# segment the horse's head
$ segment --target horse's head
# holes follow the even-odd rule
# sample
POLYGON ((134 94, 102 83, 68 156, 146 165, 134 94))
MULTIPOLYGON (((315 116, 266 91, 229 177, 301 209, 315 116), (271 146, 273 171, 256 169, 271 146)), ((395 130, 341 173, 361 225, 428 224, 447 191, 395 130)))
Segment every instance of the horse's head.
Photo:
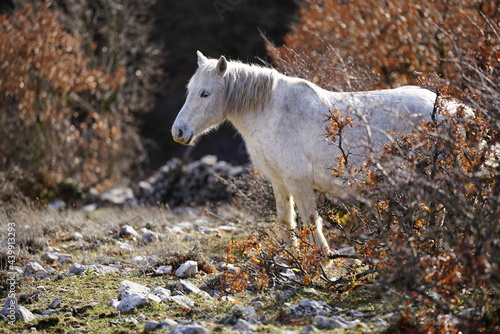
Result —
POLYGON ((173 125, 172 130, 173 139, 177 142, 186 145, 192 145, 198 136, 208 131, 225 120, 226 116, 224 108, 224 91, 225 87, 224 80, 228 65, 226 59, 222 56, 219 60, 213 59, 209 59, 198 51, 198 64, 199 68, 190 80, 187 87, 188 89, 186 100, 173 125))

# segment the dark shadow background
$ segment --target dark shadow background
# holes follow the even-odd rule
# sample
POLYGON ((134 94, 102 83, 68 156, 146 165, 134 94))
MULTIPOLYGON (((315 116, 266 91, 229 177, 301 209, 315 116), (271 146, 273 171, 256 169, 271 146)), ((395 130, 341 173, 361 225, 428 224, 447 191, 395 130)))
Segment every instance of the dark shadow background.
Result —
MULTIPOLYGON (((236 164, 248 163, 248 157, 242 140, 230 124, 224 124, 217 130, 202 138, 194 148, 188 148, 174 142, 170 133, 173 122, 184 102, 186 84, 197 68, 196 50, 200 50, 208 57, 217 58, 224 54, 228 59, 236 59, 246 62, 260 63, 268 61, 262 34, 276 44, 280 45, 284 36, 297 16, 300 0, 157 0, 146 20, 154 20, 154 30, 150 40, 152 44, 161 45, 165 54, 163 68, 164 77, 160 78, 161 88, 156 97, 155 107, 147 113, 138 113, 136 116, 149 158, 148 163, 143 167, 147 171, 155 170, 173 157, 181 157, 188 161, 197 159, 207 154, 214 154, 220 159, 236 164)), ((0 0, 0 13, 9 13, 14 7, 14 0, 0 0)), ((65 0, 55 0, 62 8, 65 4, 65 0)), ((18 5, 24 2, 15 1, 18 5)))
POLYGON ((226 124, 200 140, 197 146, 191 149, 181 146, 172 140, 170 132, 171 125, 184 102, 185 94, 185 86, 197 67, 196 51, 199 50, 209 57, 217 58, 221 55, 246 62, 260 63, 260 59, 267 60, 262 33, 275 43, 281 44, 283 37, 296 16, 298 4, 291 0, 181 0, 160 0, 153 9, 153 15, 157 18, 152 40, 163 44, 166 52, 164 68, 166 75, 162 92, 158 95, 155 108, 145 116, 141 133, 146 139, 151 169, 155 169, 173 156, 195 159, 207 154, 213 154, 224 160, 234 163, 246 163, 248 159, 244 145, 240 137, 230 125, 226 124))

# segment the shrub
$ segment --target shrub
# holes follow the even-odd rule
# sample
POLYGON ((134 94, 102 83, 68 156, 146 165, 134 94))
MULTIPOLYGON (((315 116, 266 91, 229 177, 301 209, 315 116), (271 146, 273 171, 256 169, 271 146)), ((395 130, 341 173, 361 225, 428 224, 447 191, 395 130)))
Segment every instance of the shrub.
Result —
POLYGON ((499 20, 499 6, 497 1, 464 0, 452 1, 439 0, 435 1, 405 0, 389 1, 364 0, 353 2, 341 0, 304 0, 300 12, 299 22, 293 26, 285 39, 285 45, 277 48, 268 43, 268 51, 278 67, 289 70, 294 74, 310 73, 309 78, 327 88, 338 88, 341 84, 350 89, 356 89, 356 84, 367 85, 362 83, 366 78, 359 77, 360 72, 370 76, 379 75, 379 80, 371 82, 379 87, 402 85, 413 82, 415 71, 427 73, 437 73, 449 77, 455 70, 453 62, 446 61, 453 55, 453 47, 458 44, 462 50, 471 50, 477 47, 487 47, 493 43, 495 37, 491 29, 483 29, 489 20, 499 20))
MULTIPOLYGON (((5 139, 0 144, 0 168, 10 171, 10 177, 19 180, 18 185, 32 197, 50 198, 59 194, 63 187, 80 189, 104 184, 108 180, 115 180, 129 173, 143 155, 143 148, 138 136, 131 108, 142 108, 147 106, 136 101, 143 95, 142 89, 137 89, 139 80, 132 80, 130 71, 134 70, 133 78, 138 77, 139 70, 117 59, 121 55, 113 52, 113 59, 105 63, 96 56, 89 56, 99 45, 79 36, 76 30, 68 30, 63 24, 61 11, 55 8, 50 1, 42 3, 27 4, 8 15, 1 15, 0 58, 2 77, 0 83, 0 136, 5 139)), ((96 26, 103 22, 89 22, 89 27, 96 26)))
MULTIPOLYGON (((500 28, 498 24, 498 4, 493 1, 399 1, 393 2, 361 1, 354 4, 345 1, 311 0, 303 4, 298 22, 285 39, 285 45, 277 48, 268 43, 268 51, 279 67, 290 74, 302 76, 330 89, 345 90, 384 87, 415 82, 436 92, 441 96, 434 120, 422 123, 413 133, 391 133, 394 140, 387 144, 382 155, 373 154, 362 169, 347 165, 343 156, 335 157, 339 165, 331 172, 337 177, 347 178, 357 190, 358 196, 343 207, 334 207, 327 216, 332 223, 340 229, 345 241, 356 241, 358 253, 377 275, 377 279, 372 281, 379 289, 400 299, 402 316, 392 330, 414 332, 463 332, 498 331, 500 320, 498 315, 500 295, 500 196, 500 111, 498 107, 500 96, 500 28), (466 103, 468 110, 456 103, 454 107, 447 108, 445 101, 466 103)), ((326 125, 326 138, 341 146, 342 132, 355 125, 342 110, 324 110, 329 119, 326 125)))

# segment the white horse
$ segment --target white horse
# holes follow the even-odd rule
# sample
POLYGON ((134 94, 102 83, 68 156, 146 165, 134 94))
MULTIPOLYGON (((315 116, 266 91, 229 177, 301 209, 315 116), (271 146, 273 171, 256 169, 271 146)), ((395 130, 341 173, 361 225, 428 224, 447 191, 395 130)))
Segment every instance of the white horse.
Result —
POLYGON ((172 133, 174 140, 185 145, 193 145, 200 136, 227 120, 233 124, 243 137, 252 160, 257 169, 270 179, 275 194, 278 221, 285 224, 290 243, 297 244, 293 236, 296 226, 294 203, 296 204, 303 223, 314 226, 313 241, 328 256, 331 252, 322 230, 322 220, 316 209, 315 189, 342 198, 347 198, 350 192, 344 181, 333 176, 330 166, 336 165, 335 157, 342 154, 339 146, 325 141, 326 117, 328 110, 336 109, 344 115, 350 115, 355 126, 344 128, 342 139, 343 154, 348 156, 350 165, 360 166, 373 152, 379 152, 384 144, 390 140, 387 130, 395 133, 413 128, 423 119, 431 119, 437 94, 423 88, 408 86, 395 89, 350 93, 329 92, 306 80, 286 76, 273 69, 226 60, 223 56, 219 59, 209 59, 198 51, 198 69, 189 82, 186 101, 173 124, 172 133))

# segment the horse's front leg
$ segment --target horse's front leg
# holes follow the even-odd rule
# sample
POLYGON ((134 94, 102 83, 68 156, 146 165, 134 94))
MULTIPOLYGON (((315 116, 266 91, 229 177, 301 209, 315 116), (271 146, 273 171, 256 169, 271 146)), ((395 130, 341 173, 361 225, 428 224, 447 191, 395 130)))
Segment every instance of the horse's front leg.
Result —
POLYGON ((286 187, 282 182, 274 181, 272 184, 275 197, 277 214, 277 219, 279 223, 283 224, 284 230, 285 242, 289 245, 296 247, 298 246, 296 235, 296 220, 294 208, 294 203, 293 198, 291 194, 286 187))
POLYGON ((315 193, 311 186, 297 183, 296 186, 290 187, 290 189, 297 205, 300 216, 304 224, 312 227, 314 231, 311 238, 314 243, 321 251, 326 258, 331 254, 331 251, 327 241, 323 233, 323 222, 316 209, 315 193))

